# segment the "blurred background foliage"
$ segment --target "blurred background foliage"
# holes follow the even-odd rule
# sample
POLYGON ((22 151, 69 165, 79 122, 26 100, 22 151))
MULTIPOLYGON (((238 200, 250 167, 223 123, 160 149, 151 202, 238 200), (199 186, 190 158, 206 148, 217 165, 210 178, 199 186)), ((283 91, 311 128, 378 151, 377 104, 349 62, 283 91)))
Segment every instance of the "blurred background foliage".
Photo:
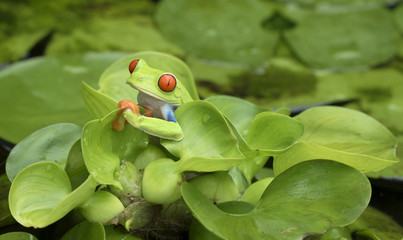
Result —
MULTIPOLYGON (((90 117, 86 113, 78 91, 82 80, 95 87, 102 71, 115 60, 129 53, 148 50, 165 52, 179 57, 187 63, 193 72, 200 94, 204 98, 218 94, 226 94, 241 97, 265 107, 290 107, 297 111, 299 107, 324 104, 340 104, 363 111, 383 123, 399 140, 399 145, 403 144, 403 1, 397 0, 196 0, 118 0, 63 0, 55 1, 33 0, 1 0, 0 5, 0 63, 4 63, 0 76, 3 85, 0 89, 0 112, 0 137, 14 144, 33 131, 51 123, 68 121, 83 125, 90 117), (61 81, 52 87, 53 95, 48 101, 32 101, 30 97, 44 94, 34 82, 47 86, 56 76, 61 79, 67 79, 70 85, 62 85, 61 81), (27 53, 39 42, 46 39, 44 56, 40 60, 16 62, 27 57, 27 53), (29 115, 17 120, 22 113, 44 115, 51 120, 45 121, 39 117, 31 119, 36 125, 13 136, 10 130, 21 128, 29 115), (62 95, 56 86, 70 86, 74 91, 62 95), (88 68, 84 69, 70 67, 74 63, 88 68), (22 93, 18 94, 9 91, 10 87, 22 93), (64 109, 70 109, 64 114, 60 114, 64 109), (17 83, 15 75, 22 80, 17 83), (51 111, 41 111, 45 107, 51 111)), ((393 167, 370 176, 403 180, 403 162, 393 167)), ((398 157, 403 159, 403 151, 401 147, 397 149, 398 157)), ((401 205, 399 211, 403 212, 401 205)))

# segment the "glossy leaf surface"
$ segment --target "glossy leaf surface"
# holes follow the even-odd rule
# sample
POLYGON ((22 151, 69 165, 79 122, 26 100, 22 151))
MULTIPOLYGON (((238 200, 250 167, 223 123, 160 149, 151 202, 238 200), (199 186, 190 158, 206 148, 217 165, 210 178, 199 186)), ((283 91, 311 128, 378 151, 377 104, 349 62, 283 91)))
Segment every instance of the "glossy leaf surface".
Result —
POLYGON ((27 167, 16 176, 10 189, 9 197, 10 211, 14 218, 23 226, 41 228, 50 225, 64 216, 70 211, 88 200, 92 195, 97 185, 95 181, 90 177, 80 186, 76 190, 72 191, 69 179, 66 173, 58 164, 51 162, 39 162, 27 167))
POLYGON ((12 182, 15 177, 24 167, 37 162, 48 161, 52 161, 57 163, 64 168, 71 147, 81 136, 82 127, 69 123, 60 123, 45 127, 31 134, 13 148, 7 160, 6 167, 6 171, 9 178, 12 182))
POLYGON ((207 229, 223 239, 302 239, 306 233, 323 233, 331 226, 341 226, 351 223, 363 212, 369 202, 371 191, 368 179, 359 171, 340 163, 322 160, 306 162, 296 165, 275 178, 263 194, 261 200, 253 210, 245 214, 229 214, 219 209, 211 203, 197 190, 187 183, 182 184, 182 196, 194 215, 207 229))
POLYGON ((395 155, 395 150, 397 142, 393 135, 382 125, 377 121, 369 116, 357 111, 338 107, 318 107, 307 110, 295 118, 303 123, 305 127, 304 135, 289 150, 275 158, 273 169, 277 175, 289 167, 303 161, 315 159, 325 159, 338 161, 358 169, 363 172, 378 171, 397 162, 398 160, 395 155))
POLYGON ((119 170, 121 162, 121 160, 133 161, 142 150, 146 148, 148 140, 148 135, 133 128, 129 125, 126 126, 123 131, 118 132, 112 129, 112 122, 118 115, 119 110, 115 110, 103 118, 103 119, 90 121, 84 126, 82 138, 82 148, 85 164, 90 174, 97 181, 102 184, 114 185, 119 188, 121 188, 120 182, 115 179, 115 172, 119 170))
POLYGON ((55 123, 66 122, 70 122, 82 126, 91 119, 85 107, 80 95, 81 91, 81 82, 84 81, 90 85, 95 86, 101 74, 108 65, 125 55, 121 53, 87 53, 87 54, 58 57, 40 57, 16 63, 0 71, 0 81, 2 86, 0 90, 0 137, 10 142, 17 143, 33 132, 41 128, 55 123))
POLYGON ((120 200, 114 195, 112 193, 105 191, 96 191, 88 201, 80 207, 81 212, 86 219, 91 222, 100 222, 101 224, 105 224, 117 215, 124 210, 124 207, 120 200))
POLYGON ((161 140, 161 144, 172 154, 180 158, 177 171, 199 171, 204 172, 213 171, 228 170, 242 161, 244 157, 240 151, 235 137, 232 133, 223 115, 211 104, 205 101, 193 101, 180 107, 175 111, 175 115, 184 133, 184 139, 179 142, 165 140, 161 140))

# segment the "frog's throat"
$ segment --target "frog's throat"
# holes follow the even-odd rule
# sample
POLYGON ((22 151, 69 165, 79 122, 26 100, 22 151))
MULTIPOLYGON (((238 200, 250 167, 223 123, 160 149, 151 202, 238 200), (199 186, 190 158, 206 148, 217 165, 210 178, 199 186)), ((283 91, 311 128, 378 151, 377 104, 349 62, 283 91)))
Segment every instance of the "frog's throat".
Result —
POLYGON ((132 83, 128 82, 127 82, 130 86, 139 91, 145 94, 161 101, 165 102, 167 101, 158 96, 146 90, 139 87, 133 85, 132 83))

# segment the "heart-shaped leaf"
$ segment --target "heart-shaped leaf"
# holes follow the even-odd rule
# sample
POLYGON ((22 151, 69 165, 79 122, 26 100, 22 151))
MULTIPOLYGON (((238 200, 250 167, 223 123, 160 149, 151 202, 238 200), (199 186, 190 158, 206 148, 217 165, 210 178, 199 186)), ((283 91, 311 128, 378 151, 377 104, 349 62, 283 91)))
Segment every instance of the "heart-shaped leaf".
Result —
POLYGON ((58 57, 40 57, 16 63, 0 71, 0 81, 2 86, 0 90, 0 137, 10 142, 17 143, 33 132, 41 128, 55 123, 68 122, 82 126, 88 121, 92 119, 90 115, 85 108, 84 104, 80 96, 81 90, 81 82, 84 81, 95 87, 99 77, 106 67, 124 55, 121 53, 87 53, 87 54, 58 57))
POLYGON ((75 142, 80 138, 82 129, 77 125, 69 123, 60 123, 45 127, 31 134, 14 147, 7 160, 6 167, 6 172, 11 182, 19 172, 25 167, 36 162, 47 161, 52 161, 57 163, 64 168, 70 149, 75 142))
POLYGON ((184 139, 178 142, 161 139, 161 144, 172 154, 180 158, 177 171, 181 172, 186 171, 201 171, 203 172, 228 170, 242 162, 244 157, 240 151, 236 139, 228 125, 224 117, 212 104, 205 101, 193 101, 179 107, 175 112, 176 118, 184 133, 184 139))
POLYGON ((273 169, 277 175, 286 169, 302 161, 317 159, 325 159, 338 161, 351 166, 365 172, 378 171, 397 162, 398 160, 395 155, 395 150, 397 141, 390 131, 377 121, 369 116, 354 110, 338 107, 316 107, 307 110, 295 118, 303 123, 305 127, 305 131, 302 137, 286 152, 275 157, 273 169))
MULTIPOLYGON (((239 207, 236 203, 232 204, 232 210, 223 211, 219 209, 198 191, 188 183, 182 184, 182 196, 196 218, 210 231, 221 238, 234 240, 241 239, 302 239, 307 233, 323 233, 331 226, 344 226, 354 221, 364 210, 369 202, 371 190, 369 181, 363 174, 355 169, 340 163, 332 161, 317 160, 301 163, 289 169, 274 179, 267 188, 257 206, 250 211, 239 214, 230 214, 239 207)), ((240 201, 238 205, 243 205, 240 201)))
POLYGON ((57 164, 53 162, 40 162, 31 165, 23 169, 15 178, 10 189, 9 196, 10 211, 14 218, 23 226, 40 228, 48 226, 66 215, 68 212, 86 202, 92 195, 97 185, 96 181, 90 176, 83 184, 73 191, 72 191, 69 179, 65 171, 57 164))
POLYGON ((144 59, 151 67, 172 73, 179 79, 194 100, 199 99, 198 95, 193 77, 189 69, 185 63, 179 59, 171 55, 157 52, 148 51, 146 52, 140 52, 123 58, 116 62, 104 71, 99 81, 100 91, 109 96, 116 101, 127 99, 137 102, 136 98, 138 91, 129 86, 126 82, 130 75, 128 68, 131 61, 135 59, 144 59))
POLYGON ((114 185, 119 188, 122 187, 119 181, 115 180, 115 172, 119 170, 122 159, 133 162, 139 153, 146 148, 148 141, 148 135, 141 131, 135 129, 128 125, 123 129, 125 130, 118 132, 112 129, 112 122, 117 118, 119 110, 118 109, 105 116, 103 119, 90 121, 84 126, 82 138, 82 150, 85 163, 90 174, 97 181, 102 184, 114 185))

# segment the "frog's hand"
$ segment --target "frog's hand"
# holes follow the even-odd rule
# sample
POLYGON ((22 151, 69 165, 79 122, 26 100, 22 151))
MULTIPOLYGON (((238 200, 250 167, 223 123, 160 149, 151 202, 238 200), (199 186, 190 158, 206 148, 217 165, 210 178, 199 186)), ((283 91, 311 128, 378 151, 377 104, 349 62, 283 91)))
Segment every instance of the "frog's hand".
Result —
POLYGON ((182 140, 184 136, 181 127, 177 123, 156 118, 143 116, 142 115, 138 115, 134 113, 130 110, 126 110, 122 113, 127 122, 135 128, 143 131, 149 134, 160 138, 178 141, 182 140))
POLYGON ((118 114, 117 118, 113 121, 112 126, 113 129, 117 131, 122 131, 124 128, 126 121, 121 115, 125 110, 130 109, 132 113, 134 113, 138 115, 140 115, 140 111, 137 105, 137 104, 130 100, 120 100, 118 104, 118 108, 121 109, 118 114))

